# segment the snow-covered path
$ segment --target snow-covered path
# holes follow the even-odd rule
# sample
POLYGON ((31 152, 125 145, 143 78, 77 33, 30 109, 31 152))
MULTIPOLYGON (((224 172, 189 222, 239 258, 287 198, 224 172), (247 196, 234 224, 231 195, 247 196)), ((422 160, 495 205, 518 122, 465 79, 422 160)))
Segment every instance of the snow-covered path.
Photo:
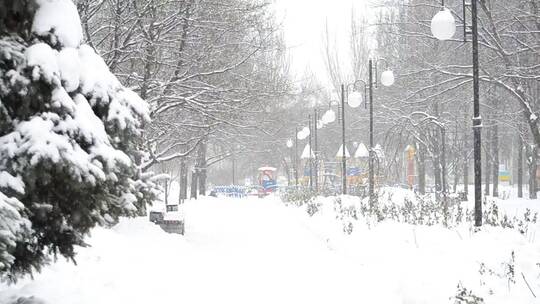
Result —
POLYGON ((367 300, 372 295, 378 294, 378 300, 370 303, 401 303, 393 300, 384 301, 385 294, 380 294, 374 286, 385 286, 372 273, 368 274, 358 260, 344 258, 329 248, 326 241, 303 224, 302 220, 275 199, 259 199, 239 200, 210 198, 186 203, 186 236, 166 234, 145 219, 125 219, 113 229, 95 229, 89 241, 92 247, 79 249, 78 266, 62 260, 47 268, 32 281, 26 279, 15 286, 0 286, 0 303, 15 295, 34 295, 54 304, 193 303, 357 303, 359 299, 367 300))
POLYGON ((524 236, 515 230, 488 226, 473 234, 467 224, 450 229, 439 226, 412 225, 388 221, 368 225, 360 219, 354 222, 354 232, 350 235, 343 233, 343 222, 336 217, 332 198, 320 199, 325 205, 312 217, 308 216, 304 207, 287 207, 276 198, 262 199, 227 199, 205 198, 185 203, 186 232, 184 236, 165 233, 146 218, 123 219, 113 229, 95 228, 88 242, 92 247, 78 249, 78 267, 62 259, 42 271, 34 280, 23 280, 14 286, 0 285, 0 303, 13 303, 14 297, 33 295, 44 300, 46 304, 133 304, 166 303, 210 304, 277 303, 370 303, 393 304, 452 303, 458 282, 490 299, 485 303, 538 303, 523 280, 518 275, 512 285, 506 272, 511 252, 516 253, 515 270, 517 275, 525 274, 534 290, 540 290, 540 245, 535 237, 538 226, 524 236), (482 263, 492 272, 480 273, 482 263))
MULTIPOLYGON (((357 303, 360 293, 365 300, 366 294, 374 291, 361 281, 365 274, 359 261, 347 260, 330 250, 325 239, 313 232, 280 203, 273 199, 231 200, 226 201, 210 200, 187 206, 186 213, 188 220, 186 237, 188 242, 205 252, 205 259, 198 260, 206 265, 202 274, 207 284, 218 287, 212 293, 198 297, 194 295, 197 303, 209 303, 215 300, 230 303, 357 303)), ((187 283, 192 288, 196 288, 205 282, 192 281, 187 283)))

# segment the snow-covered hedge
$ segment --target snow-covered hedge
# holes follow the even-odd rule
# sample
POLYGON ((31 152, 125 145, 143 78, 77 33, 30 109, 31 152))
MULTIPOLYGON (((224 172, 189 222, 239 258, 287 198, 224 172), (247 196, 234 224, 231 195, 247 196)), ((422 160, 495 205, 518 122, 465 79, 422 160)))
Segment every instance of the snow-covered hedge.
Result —
POLYGON ((137 147, 144 123, 149 121, 148 105, 137 94, 122 86, 101 58, 90 46, 83 44, 82 30, 76 7, 71 0, 24 0, 0 2, 0 52, 0 277, 14 279, 21 274, 31 273, 47 262, 49 252, 74 259, 74 245, 84 246, 84 236, 96 224, 106 225, 116 222, 119 216, 133 214, 153 198, 155 186, 148 176, 143 175, 135 162, 139 157, 137 147))

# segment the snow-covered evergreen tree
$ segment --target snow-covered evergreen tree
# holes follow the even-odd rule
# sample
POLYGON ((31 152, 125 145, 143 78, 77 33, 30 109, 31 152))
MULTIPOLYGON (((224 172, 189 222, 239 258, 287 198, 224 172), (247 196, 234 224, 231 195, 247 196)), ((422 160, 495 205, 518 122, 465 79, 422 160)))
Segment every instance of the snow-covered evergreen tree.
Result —
POLYGON ((0 277, 15 279, 20 275, 31 273, 47 262, 49 254, 60 254, 71 259, 75 258, 74 245, 84 246, 84 235, 96 224, 104 225, 114 223, 119 216, 133 214, 153 199, 154 183, 142 174, 136 164, 138 157, 137 146, 144 122, 149 120, 147 105, 138 95, 122 86, 100 57, 91 47, 82 43, 82 29, 76 8, 72 0, 0 0, 0 277))
POLYGON ((28 220, 21 214, 24 206, 17 198, 9 196, 3 193, 23 194, 24 190, 23 185, 21 180, 12 176, 6 172, 0 171, 0 196, 0 273, 8 270, 13 265, 15 258, 13 254, 16 247, 17 241, 22 241, 29 237, 29 231, 30 225, 28 220))

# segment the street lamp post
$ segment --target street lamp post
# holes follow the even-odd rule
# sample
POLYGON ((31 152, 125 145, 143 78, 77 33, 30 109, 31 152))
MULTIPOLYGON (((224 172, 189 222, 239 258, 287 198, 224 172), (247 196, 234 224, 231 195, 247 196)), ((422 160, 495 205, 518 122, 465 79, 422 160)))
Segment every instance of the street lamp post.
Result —
POLYGON ((373 78, 373 64, 371 58, 368 65, 369 71, 369 161, 369 191, 368 189, 369 196, 369 200, 370 208, 373 208, 374 204, 374 164, 373 149, 374 145, 373 134, 373 78))
POLYGON ((312 128, 312 124, 311 115, 308 115, 308 126, 310 131, 309 134, 309 159, 308 157, 309 163, 309 169, 310 173, 309 174, 309 178, 310 190, 313 191, 313 166, 312 147, 312 133, 313 135, 312 128))
MULTIPOLYGON (((358 80, 345 86, 346 85, 341 85, 342 125, 342 145, 343 149, 342 154, 342 162, 343 194, 346 194, 346 159, 345 136, 344 106, 345 102, 345 96, 352 86, 353 92, 358 93, 353 97, 349 98, 348 102, 349 106, 355 108, 361 105, 362 101, 362 95, 359 93, 357 88, 359 84, 363 84, 364 88, 364 102, 366 99, 366 92, 369 87, 369 190, 370 206, 373 207, 374 201, 374 151, 373 112, 373 86, 377 87, 377 65, 379 61, 385 61, 387 69, 381 74, 381 83, 385 86, 391 86, 394 82, 394 76, 392 71, 388 69, 388 64, 385 59, 380 58, 373 65, 373 61, 371 58, 368 63, 369 67, 369 82, 367 83, 363 80, 358 80)), ((367 107, 367 102, 363 104, 367 107)))
MULTIPOLYGON (((464 41, 467 41, 467 34, 471 34, 472 38, 473 99, 473 119, 474 153, 475 199, 475 226, 482 226, 482 207, 481 203, 482 199, 481 178, 481 133, 482 123, 480 113, 479 90, 479 65, 478 42, 478 17, 477 0, 471 0, 470 4, 471 14, 471 31, 467 30, 465 7, 465 2, 463 2, 464 41)), ((442 1, 442 10, 434 16, 431 22, 431 30, 434 36, 440 40, 446 40, 451 38, 455 32, 455 21, 449 10, 444 7, 444 1, 442 1)))
POLYGON ((377 66, 380 61, 384 61, 386 64, 386 69, 381 75, 381 83, 385 86, 389 86, 393 85, 394 81, 394 76, 392 71, 388 69, 388 64, 385 59, 379 58, 373 64, 373 59, 369 59, 368 66, 369 72, 369 191, 369 197, 370 207, 374 207, 375 200, 374 189, 374 183, 375 185, 374 176, 374 130, 373 107, 373 87, 378 88, 378 77, 377 66))
POLYGON ((298 187, 298 135, 297 137, 298 131, 298 127, 295 127, 295 131, 294 156, 294 168, 295 182, 296 190, 298 187))
POLYGON ((317 129, 319 125, 318 111, 315 107, 314 112, 314 117, 313 121, 314 129, 313 127, 314 145, 314 171, 315 187, 315 191, 317 194, 319 190, 318 179, 318 144, 317 133, 317 129))
POLYGON ((477 13, 477 0, 471 0, 472 24, 472 39, 473 83, 474 117, 473 115, 474 157, 475 183, 475 226, 480 227, 482 224, 482 207, 481 202, 482 198, 481 187, 481 131, 482 125, 480 113, 479 90, 479 67, 478 44, 477 13))
MULTIPOLYGON (((351 88, 356 92, 358 83, 363 83, 364 87, 364 94, 365 96, 366 83, 362 80, 357 80, 354 82, 346 85, 342 84, 341 87, 341 111, 342 133, 342 194, 347 194, 347 183, 346 178, 347 174, 346 153, 347 149, 346 148, 345 123, 345 110, 346 96, 351 88)), ((351 108, 355 108, 361 105, 362 100, 360 95, 360 98, 347 98, 347 102, 351 108)))
POLYGON ((341 111, 342 133, 342 186, 342 193, 343 195, 347 194, 346 168, 346 156, 345 135, 345 85, 341 84, 341 111))
MULTIPOLYGON (((340 104, 336 101, 330 101, 329 104, 328 109, 321 117, 320 121, 323 126, 327 124, 333 123, 336 119, 336 113, 332 110, 332 106, 335 106, 340 104)), ((317 150, 315 154, 318 160, 317 150)), ((319 165, 317 161, 317 169, 319 165)), ((338 107, 338 114, 339 112, 339 105, 338 107)))
POLYGON ((294 145, 293 141, 289 138, 286 143, 287 148, 291 149, 290 150, 290 170, 288 174, 289 178, 289 181, 288 186, 291 186, 290 181, 291 174, 294 178, 295 172, 295 164, 296 159, 294 154, 294 150, 292 149, 294 145))

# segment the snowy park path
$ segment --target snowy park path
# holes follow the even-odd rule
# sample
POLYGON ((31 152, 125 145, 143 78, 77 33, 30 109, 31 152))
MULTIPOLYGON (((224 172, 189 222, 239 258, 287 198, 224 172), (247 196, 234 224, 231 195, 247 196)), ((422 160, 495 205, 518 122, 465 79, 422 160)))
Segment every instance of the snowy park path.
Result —
MULTIPOLYGON (((299 218, 276 199, 219 199, 207 198, 185 204, 186 226, 186 235, 182 236, 165 233, 144 218, 124 219, 113 229, 96 228, 88 241, 93 247, 80 249, 76 266, 62 259, 47 268, 33 280, 24 280, 13 286, 0 285, 0 303, 17 295, 35 295, 48 303, 66 304, 207 303, 358 303, 359 299, 366 300, 369 294, 376 294, 375 286, 383 283, 365 271, 360 262, 340 256, 329 248, 326 241, 304 225, 299 218)), ((384 296, 379 295, 379 303, 385 303, 384 296)), ((395 300, 387 303, 400 303, 395 300)))
POLYGON ((535 290, 540 290, 539 243, 534 239, 536 229, 524 237, 514 230, 486 226, 480 233, 471 233, 467 225, 449 229, 439 226, 410 225, 390 221, 367 225, 358 221, 354 223, 354 232, 350 235, 344 233, 342 223, 337 217, 330 197, 324 207, 312 217, 308 216, 304 207, 287 207, 275 197, 263 198, 237 199, 205 198, 189 201, 184 206, 187 232, 184 236, 166 233, 145 218, 123 219, 113 229, 95 228, 88 240, 91 247, 78 249, 77 266, 63 259, 47 267, 32 280, 26 279, 13 286, 0 285, 0 303, 12 303, 15 297, 33 295, 44 300, 46 304, 147 304, 151 303, 226 304, 292 303, 296 304, 335 303, 379 303, 383 304, 454 303, 452 298, 459 283, 486 294, 493 290, 498 291, 487 303, 538 303, 522 279, 509 288, 506 277, 479 273, 481 263, 502 274, 512 251, 516 252, 516 273, 524 272, 535 290))
POLYGON ((363 272, 359 263, 345 260, 330 250, 325 239, 313 232, 280 203, 273 199, 227 200, 226 201, 212 200, 186 206, 186 212, 186 237, 188 242, 201 249, 207 254, 206 260, 211 266, 207 273, 211 286, 216 286, 222 293, 224 303, 348 303, 357 302, 360 293, 367 292, 359 283, 363 272))

